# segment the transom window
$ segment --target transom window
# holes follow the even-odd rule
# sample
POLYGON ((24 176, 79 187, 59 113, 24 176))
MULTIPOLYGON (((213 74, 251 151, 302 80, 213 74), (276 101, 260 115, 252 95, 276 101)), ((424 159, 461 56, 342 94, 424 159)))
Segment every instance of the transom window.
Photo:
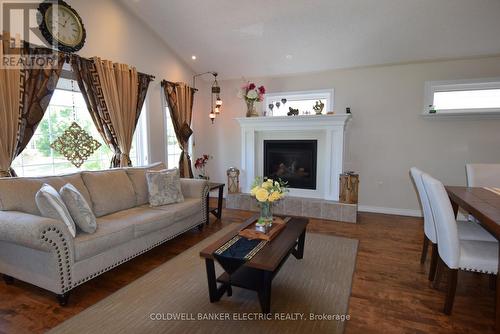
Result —
POLYGON ((286 116, 290 109, 288 108, 299 109, 299 115, 315 114, 314 107, 317 101, 321 101, 324 105, 323 114, 334 110, 334 92, 332 88, 327 90, 301 91, 277 93, 269 93, 265 95, 263 106, 264 110, 266 116, 286 116), (274 105, 271 111, 270 104, 274 105))
MULTIPOLYGON (((54 93, 44 116, 37 128, 30 142, 23 152, 14 160, 12 166, 19 176, 40 176, 66 174, 82 170, 97 170, 109 168, 112 155, 111 150, 105 143, 95 126, 87 109, 83 96, 78 89, 78 84, 74 82, 74 93, 71 89, 71 79, 61 78, 54 93), (53 150, 50 146, 72 123, 76 122, 95 139, 101 143, 99 149, 90 156, 80 168, 76 168, 59 153, 53 150), (73 100, 75 108, 73 110, 73 100)), ((147 164, 146 122, 146 112, 144 107, 135 133, 130 156, 133 166, 147 164)))
POLYGON ((433 114, 450 115, 467 115, 496 114, 500 114, 500 78, 490 78, 488 79, 467 80, 447 81, 436 81, 426 82, 425 87, 425 105, 424 114, 433 115, 433 114))

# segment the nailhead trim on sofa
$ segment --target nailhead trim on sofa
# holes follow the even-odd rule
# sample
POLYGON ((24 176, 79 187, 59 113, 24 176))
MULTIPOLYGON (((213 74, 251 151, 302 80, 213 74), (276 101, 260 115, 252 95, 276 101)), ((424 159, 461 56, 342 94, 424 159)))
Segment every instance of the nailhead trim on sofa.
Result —
POLYGON ((57 256, 59 275, 61 286, 62 292, 65 292, 71 289, 72 283, 71 272, 71 268, 73 264, 73 258, 72 250, 68 246, 68 242, 61 231, 56 227, 49 227, 42 231, 40 237, 43 243, 47 244, 55 253, 57 256))

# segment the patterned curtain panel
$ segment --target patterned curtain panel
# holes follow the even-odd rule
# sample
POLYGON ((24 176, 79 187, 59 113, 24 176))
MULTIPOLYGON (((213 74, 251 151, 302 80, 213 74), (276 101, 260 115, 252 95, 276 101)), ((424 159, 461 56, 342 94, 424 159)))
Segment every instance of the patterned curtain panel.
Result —
POLYGON ((138 122, 141 114, 143 105, 146 97, 150 82, 151 82, 152 78, 151 76, 146 74, 140 73, 138 73, 138 94, 137 103, 136 116, 135 125, 136 127, 138 122))
POLYGON ((163 80, 162 84, 165 96, 169 109, 173 125, 179 145, 181 149, 181 154, 179 162, 180 177, 193 178, 193 175, 190 157, 188 153, 188 142, 193 132, 190 127, 192 118, 192 114, 194 95, 194 89, 188 86, 184 83, 174 83, 163 80))
POLYGON ((113 125, 110 120, 108 110, 103 95, 100 82, 94 62, 88 59, 82 58, 73 54, 71 61, 72 70, 76 77, 79 88, 82 94, 94 124, 104 140, 114 153, 110 167, 116 167, 120 165, 120 159, 121 153, 113 125))
MULTIPOLYGON (((2 112, 0 116, 0 177, 11 176, 16 176, 15 172, 11 167, 12 162, 27 146, 44 115, 59 79, 65 59, 63 53, 57 53, 57 64, 51 67, 45 68, 28 67, 17 69, 0 69, 0 95, 2 112), (14 102, 14 95, 17 95, 17 102, 14 102)), ((21 51, 22 55, 35 56, 49 55, 55 52, 51 50, 42 48, 31 48, 26 44, 21 51)), ((6 43, 2 43, 2 53, 6 50, 6 43)))
POLYGON ((103 138, 114 153, 110 167, 131 166, 129 155, 133 137, 151 79, 151 76, 140 73, 126 65, 114 63, 96 58, 89 60, 73 55, 72 62, 73 71, 76 75, 79 87, 82 93, 94 123, 103 138))

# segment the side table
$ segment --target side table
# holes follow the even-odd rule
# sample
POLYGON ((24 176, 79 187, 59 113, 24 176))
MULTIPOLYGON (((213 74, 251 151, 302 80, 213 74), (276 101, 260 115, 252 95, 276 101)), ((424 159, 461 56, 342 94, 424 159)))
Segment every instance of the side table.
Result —
POLYGON ((207 213, 206 211, 207 219, 206 223, 208 226, 209 222, 209 214, 212 213, 217 219, 221 219, 222 211, 223 193, 225 184, 221 183, 209 182, 209 193, 207 194, 206 203, 207 213), (210 192, 215 190, 218 190, 218 200, 217 207, 213 208, 210 208, 209 204, 210 192))

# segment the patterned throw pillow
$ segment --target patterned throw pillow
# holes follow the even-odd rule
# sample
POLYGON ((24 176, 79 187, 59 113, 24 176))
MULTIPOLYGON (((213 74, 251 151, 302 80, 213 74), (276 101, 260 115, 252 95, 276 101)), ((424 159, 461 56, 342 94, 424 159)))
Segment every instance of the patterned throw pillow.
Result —
POLYGON ((79 229, 86 233, 92 234, 96 231, 97 227, 96 218, 92 210, 87 202, 83 196, 72 184, 68 183, 60 189, 60 194, 71 216, 79 229))
POLYGON ((146 172, 146 177, 148 186, 149 198, 150 207, 162 206, 168 204, 183 202, 184 198, 181 189, 179 171, 178 169, 169 169, 171 170, 149 171, 146 172))
POLYGON ((43 184, 40 190, 35 194, 35 199, 37 206, 43 217, 51 218, 62 221, 65 223, 69 230, 70 234, 74 237, 76 236, 76 229, 75 224, 63 200, 55 188, 47 184, 43 184))

